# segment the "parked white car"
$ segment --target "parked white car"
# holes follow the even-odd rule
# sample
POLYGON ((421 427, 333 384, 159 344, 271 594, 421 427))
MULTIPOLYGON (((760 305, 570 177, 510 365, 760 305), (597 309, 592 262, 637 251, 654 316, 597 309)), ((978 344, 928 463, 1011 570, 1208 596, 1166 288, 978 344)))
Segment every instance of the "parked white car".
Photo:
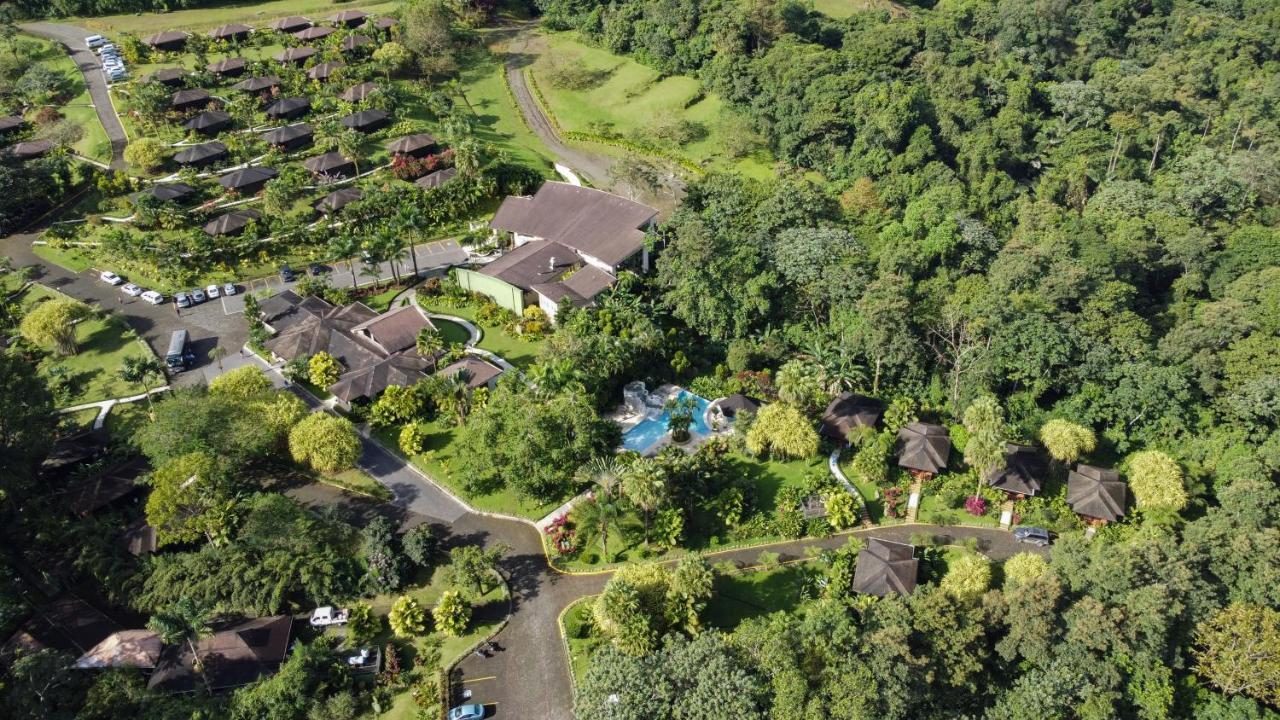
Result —
POLYGON ((154 305, 159 305, 165 302, 165 298, 163 294, 153 290, 148 290, 141 293, 141 298, 146 301, 154 305))
POLYGON ((121 289, 123 293, 132 297, 137 297, 143 294, 144 290, 139 286, 133 283, 126 283, 121 289))
POLYGON ((317 627, 323 627, 333 625, 346 624, 348 620, 348 611, 345 609, 337 609, 331 606, 323 606, 315 609, 312 614, 310 620, 311 625, 317 627))
POLYGON ((238 292, 237 286, 233 282, 229 282, 224 284, 222 289, 223 295, 228 296, 232 296, 237 294, 238 292))
POLYGON ((103 270, 100 274, 100 279, 108 284, 113 286, 122 284, 124 282, 123 278, 112 272, 103 270))
POLYGON ((106 41, 104 37, 95 34, 85 37, 84 40, 87 46, 91 49, 97 48, 103 46, 106 41))
POLYGON ((209 284, 205 289, 205 293, 209 299, 215 299, 220 297, 220 289, 219 285, 215 284, 209 284))

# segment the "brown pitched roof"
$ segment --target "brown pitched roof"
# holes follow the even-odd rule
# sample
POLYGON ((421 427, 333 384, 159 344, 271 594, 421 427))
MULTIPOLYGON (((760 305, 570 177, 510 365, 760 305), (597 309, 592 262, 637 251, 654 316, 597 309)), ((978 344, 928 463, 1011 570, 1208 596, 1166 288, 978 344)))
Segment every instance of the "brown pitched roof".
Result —
POLYGON ((561 280, 550 283, 534 285, 532 290, 556 303, 567 297, 576 307, 584 307, 591 304, 596 296, 613 285, 616 280, 612 275, 594 266, 585 265, 561 280))
POLYGON ((396 25, 397 21, 395 18, 387 16, 388 17, 381 17, 374 21, 373 26, 379 29, 387 29, 396 25))
POLYGON ((163 45, 167 45, 185 43, 190 35, 184 32, 171 30, 162 32, 145 39, 145 43, 153 47, 163 45))
POLYGON ((116 667, 130 667, 149 669, 156 667, 161 653, 162 641, 158 633, 144 629, 118 631, 110 635, 81 656, 72 667, 79 669, 98 669, 116 667))
POLYGON ((387 122, 390 116, 387 112, 379 109, 370 109, 350 114, 341 118, 340 122, 344 127, 364 131, 371 130, 387 122))
POLYGON ((345 157, 340 152, 332 151, 306 159, 303 164, 306 169, 313 174, 340 177, 347 176, 353 172, 354 166, 353 162, 345 157))
POLYGON ((1124 516, 1127 499, 1127 486, 1116 471, 1082 464, 1069 473, 1066 501, 1078 515, 1109 521, 1114 521, 1124 516))
POLYGON ((913 422, 902 428, 899 432, 897 440, 898 465, 909 469, 937 474, 946 468, 950 450, 950 438, 945 428, 934 424, 913 422))
POLYGON ((171 105, 176 108, 186 107, 193 105, 203 105, 208 103, 211 98, 210 94, 204 89, 195 88, 181 90, 174 93, 171 98, 171 105))
POLYGON ((990 486, 1008 493, 1029 496, 1033 496, 1040 491, 1043 479, 1047 476, 1048 469, 1046 460, 1035 447, 1010 443, 1006 445, 1005 466, 989 480, 990 486))
MULTIPOLYGON (((304 307, 307 316, 290 324, 276 336, 264 343, 266 347, 278 356, 288 360, 302 356, 310 356, 324 350, 335 357, 349 370, 370 366, 386 357, 376 346, 357 339, 351 334, 352 328, 377 316, 376 312, 360 303, 324 310, 317 303, 315 308, 305 308, 306 300, 298 303, 298 307, 304 307)), ((272 316, 268 316, 268 322, 272 324, 272 316)))
POLYGON ((858 554, 852 586, 853 591, 883 597, 893 593, 909 595, 913 592, 917 582, 917 561, 914 557, 914 549, 912 545, 870 538, 866 546, 858 554))
POLYGON ((192 194, 197 190, 190 185, 179 182, 172 183, 164 183, 153 185, 145 190, 139 192, 138 195, 150 195, 161 201, 169 201, 178 200, 192 194))
POLYGON ((545 182, 533 197, 509 197, 504 201, 490 224, 494 228, 561 243, 612 266, 616 266, 642 248, 645 234, 642 229, 658 215, 655 209, 603 191, 557 182, 545 182))
POLYGON ((275 673, 286 658, 292 629, 292 617, 285 615, 248 620, 225 629, 197 642, 196 647, 204 666, 203 673, 196 673, 193 668, 193 657, 187 643, 169 646, 162 652, 160 660, 148 684, 149 689, 167 692, 187 692, 202 688, 206 683, 211 690, 238 687, 275 673))
POLYGON ((268 25, 271 29, 284 32, 294 32, 299 29, 310 26, 311 22, 307 18, 299 16, 288 16, 274 21, 268 25))
POLYGON ((395 354, 370 366, 345 373, 328 391, 346 403, 362 397, 371 398, 393 385, 409 386, 415 383, 423 377, 428 361, 418 355, 415 349, 395 354))
POLYGON ((293 36, 299 40, 306 41, 318 40, 328 36, 336 31, 331 27, 325 26, 313 26, 294 33, 293 36))
POLYGON ((578 263, 579 259, 571 249, 556 242, 540 241, 532 241, 518 247, 485 266, 480 273, 498 278, 510 284, 525 290, 530 290, 536 285, 555 282, 578 263))
POLYGON ((418 133, 388 141, 385 145, 386 150, 393 154, 413 154, 439 145, 437 139, 429 133, 418 133))
POLYGON ((46 139, 38 139, 29 141, 19 142, 7 148, 7 154, 19 159, 30 159, 43 156, 54 148, 54 143, 46 139))
POLYGON ((215 141, 185 148, 174 155, 174 160, 180 164, 196 164, 209 161, 227 155, 227 148, 225 144, 215 141))
POLYGON ((501 374, 502 369, 478 357, 471 355, 467 355, 462 359, 445 367, 438 371, 439 375, 451 377, 465 372, 467 387, 473 389, 487 385, 489 381, 501 374))
POLYGON ((350 10, 343 10, 327 18, 330 22, 346 24, 358 23, 366 18, 368 14, 361 10, 355 9, 350 10))
POLYGON ((759 402, 739 393, 734 393, 720 400, 718 406, 723 414, 729 417, 735 417, 737 413, 745 411, 752 413, 757 412, 760 406, 759 402))
POLYGON ((209 36, 216 39, 222 39, 231 38, 248 35, 254 29, 250 26, 239 23, 231 23, 214 29, 209 32, 209 36))
POLYGON ((207 69, 211 72, 217 74, 222 74, 233 73, 244 70, 248 62, 242 57, 230 57, 207 65, 207 69))
POLYGON ((183 78, 189 74, 188 71, 182 68, 163 68, 144 77, 144 82, 156 82, 167 85, 173 85, 180 84, 183 78))
POLYGON ((378 86, 373 82, 364 82, 348 88, 339 95, 339 99, 352 103, 364 100, 378 90, 378 86))
POLYGON ((182 128, 213 134, 231 124, 231 116, 226 112, 215 110, 207 110, 194 116, 182 124, 182 128))
POLYGON ((282 63, 295 63, 303 61, 317 53, 315 49, 311 47, 298 47, 294 48, 287 48, 274 56, 276 60, 282 63))
POLYGON ((372 44, 373 40, 364 35, 357 33, 353 33, 342 39, 340 45, 340 49, 344 52, 352 51, 360 47, 372 44))
POLYGON ((259 185, 278 176, 278 172, 272 168, 258 166, 246 168, 229 173, 219 178, 219 184, 226 189, 241 189, 259 185))
POLYGON ((265 142, 272 145, 285 145, 300 139, 310 137, 314 134, 314 130, 310 124, 304 123, 298 123, 286 126, 264 133, 262 137, 265 142))
POLYGON ((822 418, 822 431, 825 436, 840 443, 846 442, 849 431, 856 427, 875 427, 884 411, 884 405, 879 400, 845 391, 832 400, 827 407, 822 418))
POLYGON ((99 610, 74 595, 65 595, 47 604, 37 607, 34 614, 23 626, 25 633, 38 645, 72 652, 77 655, 85 653, 122 628, 99 610))
POLYGON ((307 74, 309 78, 317 80, 324 80, 328 78, 341 68, 345 67, 345 63, 332 61, 328 61, 316 65, 308 70, 307 74))
POLYGON ((352 202, 359 200, 362 196, 362 191, 357 187, 345 187, 330 193, 316 202, 313 207, 322 212, 334 212, 341 209, 352 202))
POLYGON ((351 332, 359 335, 373 342, 389 354, 415 347, 418 334, 424 329, 435 329, 434 325, 416 306, 408 304, 377 316, 352 327, 351 332))
POLYGON ((417 186, 424 189, 428 189, 442 186, 456 177, 458 172, 456 167, 450 167, 433 172, 414 181, 417 186))
POLYGON ((245 208, 228 212, 203 225, 204 232, 211 236, 233 235, 242 232, 250 222, 261 218, 261 213, 254 209, 245 208))
POLYGON ((250 92, 256 92, 274 87, 281 83, 281 79, 277 76, 272 75, 270 76, 258 76, 245 79, 231 86, 232 89, 250 92))

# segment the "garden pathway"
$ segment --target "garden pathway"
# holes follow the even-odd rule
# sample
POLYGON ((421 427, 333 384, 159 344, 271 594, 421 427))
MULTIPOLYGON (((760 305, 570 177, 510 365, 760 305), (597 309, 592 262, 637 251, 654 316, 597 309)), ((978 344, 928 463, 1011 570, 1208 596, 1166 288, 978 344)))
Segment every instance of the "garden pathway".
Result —
POLYGON ((99 119, 110 142, 112 158, 110 168, 122 171, 126 166, 123 157, 123 151, 129 142, 109 94, 108 86, 97 57, 84 43, 84 38, 93 34, 82 28, 64 23, 27 23, 21 26, 24 31, 62 43, 82 74, 99 119))
POLYGON ((149 392, 132 396, 81 404, 56 410, 56 414, 68 414, 97 407, 99 411, 91 428, 95 430, 102 428, 111 409, 118 404, 125 404, 140 401, 147 398, 148 396, 166 392, 171 388, 167 385, 151 389, 149 392))

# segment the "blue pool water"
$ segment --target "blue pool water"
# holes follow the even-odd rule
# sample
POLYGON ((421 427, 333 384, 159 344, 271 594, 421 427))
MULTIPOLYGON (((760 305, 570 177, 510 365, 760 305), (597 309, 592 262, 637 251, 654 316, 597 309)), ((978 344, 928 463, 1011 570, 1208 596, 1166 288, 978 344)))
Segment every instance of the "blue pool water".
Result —
MULTIPOLYGON (((623 433, 623 447, 627 450, 643 453, 664 437, 668 431, 669 411, 665 410, 658 417, 642 421, 623 433)), ((679 397, 693 397, 695 402, 694 421, 690 427, 690 433, 697 435, 709 435, 711 430, 706 423, 706 411, 710 403, 709 400, 693 394, 686 390, 680 390, 679 397)))

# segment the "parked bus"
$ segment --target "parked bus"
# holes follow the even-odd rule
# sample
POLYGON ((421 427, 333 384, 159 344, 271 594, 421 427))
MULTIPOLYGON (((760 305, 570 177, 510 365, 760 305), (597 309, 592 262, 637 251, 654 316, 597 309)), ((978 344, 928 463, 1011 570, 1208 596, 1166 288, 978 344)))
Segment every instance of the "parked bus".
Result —
POLYGON ((184 328, 173 332, 165 359, 166 364, 169 369, 176 372, 180 372, 188 368, 194 362, 194 354, 188 347, 188 333, 184 328))

